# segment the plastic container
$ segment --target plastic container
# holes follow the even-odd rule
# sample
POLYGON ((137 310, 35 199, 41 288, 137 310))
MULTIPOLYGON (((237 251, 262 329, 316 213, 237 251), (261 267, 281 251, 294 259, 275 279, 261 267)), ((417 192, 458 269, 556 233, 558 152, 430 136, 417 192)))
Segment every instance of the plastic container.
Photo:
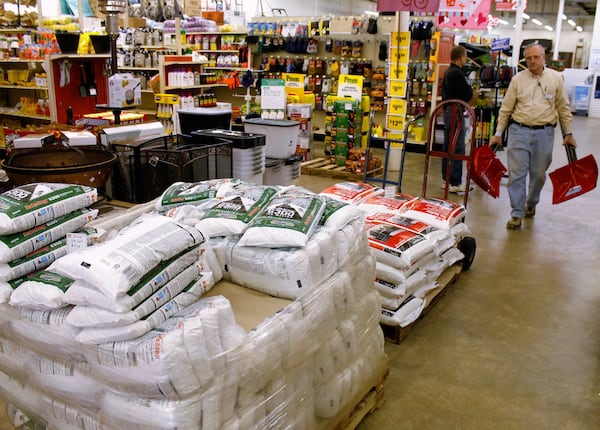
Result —
POLYGON ((62 54, 76 54, 78 50, 79 41, 80 37, 80 33, 76 33, 58 32, 54 33, 62 54))
POLYGON ((193 131, 191 136, 201 141, 207 138, 212 139, 218 138, 231 141, 233 150, 232 155, 232 167, 233 177, 249 182, 259 184, 263 183, 263 176, 265 169, 265 134, 246 133, 237 131, 214 129, 193 131))
POLYGON ((232 109, 230 103, 218 102, 216 107, 201 107, 187 108, 178 110, 179 120, 182 134, 190 135, 194 131, 204 129, 217 129, 230 130, 231 126, 231 121, 232 109))
POLYGON ((284 186, 295 185, 300 177, 302 157, 295 154, 294 156, 284 159, 267 158, 263 181, 264 185, 282 185, 284 186))
POLYGON ((295 154, 300 122, 288 120, 270 120, 258 118, 245 119, 244 126, 245 132, 263 134, 266 136, 266 144, 265 151, 266 157, 284 159, 290 157, 295 154))
POLYGON ((110 53, 110 39, 109 35, 89 35, 95 54, 103 54, 110 53))

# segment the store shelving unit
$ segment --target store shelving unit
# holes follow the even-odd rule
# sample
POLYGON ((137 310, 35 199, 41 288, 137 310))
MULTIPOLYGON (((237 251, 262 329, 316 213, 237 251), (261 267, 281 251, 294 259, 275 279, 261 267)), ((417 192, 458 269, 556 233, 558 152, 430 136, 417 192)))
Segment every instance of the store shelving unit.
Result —
POLYGON ((22 123, 50 122, 50 116, 37 112, 33 112, 22 105, 25 99, 32 101, 43 100, 48 100, 48 87, 37 85, 35 81, 35 74, 44 72, 42 59, 28 60, 12 58, 0 59, 0 69, 2 69, 2 80, 0 84, 0 96, 3 106, 0 110, 0 117, 10 117, 14 119, 20 119, 22 123), (21 109, 14 108, 21 103, 21 109))

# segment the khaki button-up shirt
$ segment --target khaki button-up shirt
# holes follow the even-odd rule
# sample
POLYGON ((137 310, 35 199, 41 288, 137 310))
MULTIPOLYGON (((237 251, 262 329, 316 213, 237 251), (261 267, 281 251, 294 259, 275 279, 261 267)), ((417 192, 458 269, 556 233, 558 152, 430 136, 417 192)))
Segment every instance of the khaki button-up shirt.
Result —
POLYGON ((572 115, 562 76, 552 69, 544 68, 542 75, 534 75, 528 70, 524 70, 518 73, 513 77, 505 94, 499 113, 497 129, 497 133, 501 133, 508 127, 510 118, 519 123, 531 126, 536 126, 560 123, 563 134, 572 132, 572 115))

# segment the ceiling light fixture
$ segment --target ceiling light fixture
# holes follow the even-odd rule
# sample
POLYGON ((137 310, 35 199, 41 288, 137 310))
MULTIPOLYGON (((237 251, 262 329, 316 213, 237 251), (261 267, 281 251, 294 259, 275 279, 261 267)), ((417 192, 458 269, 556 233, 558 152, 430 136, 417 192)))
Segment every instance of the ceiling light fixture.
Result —
POLYGON ((500 24, 505 25, 509 25, 509 22, 503 19, 499 18, 498 18, 497 22, 500 24))
POLYGON ((577 24, 576 23, 573 19, 568 19, 568 21, 567 21, 569 25, 573 26, 571 27, 576 27, 577 24))
POLYGON ((523 13, 522 15, 523 19, 527 20, 531 18, 530 17, 527 13, 523 13))
POLYGON ((582 27, 578 25, 575 29, 577 30, 575 31, 582 32, 583 30, 583 28, 582 27))
POLYGON ((535 18, 534 18, 530 21, 535 24, 539 26, 541 26, 544 24, 541 21, 535 18))
POLYGON ((567 16, 563 13, 561 18, 563 19, 561 20, 567 20, 567 16))
POLYGON ((554 30, 552 26, 548 25, 545 25, 544 28, 548 31, 552 31, 554 30))

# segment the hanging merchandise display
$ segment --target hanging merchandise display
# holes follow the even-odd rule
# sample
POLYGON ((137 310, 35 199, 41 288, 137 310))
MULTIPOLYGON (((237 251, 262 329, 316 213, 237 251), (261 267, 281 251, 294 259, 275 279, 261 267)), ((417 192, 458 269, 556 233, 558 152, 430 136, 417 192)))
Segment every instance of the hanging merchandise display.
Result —
POLYGON ((488 16, 490 16, 491 0, 473 0, 467 3, 451 0, 440 1, 439 9, 437 13, 438 20, 436 24, 439 28, 462 29, 473 29, 486 30, 488 25, 488 16))

